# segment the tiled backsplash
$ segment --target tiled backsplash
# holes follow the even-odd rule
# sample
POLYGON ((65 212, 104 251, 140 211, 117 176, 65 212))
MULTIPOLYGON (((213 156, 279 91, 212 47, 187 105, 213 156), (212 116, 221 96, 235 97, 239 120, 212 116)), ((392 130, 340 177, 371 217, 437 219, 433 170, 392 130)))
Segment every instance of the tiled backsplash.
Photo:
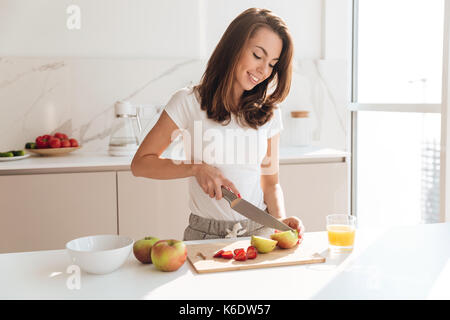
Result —
MULTIPOLYGON (((0 150, 23 148, 25 142, 33 141, 36 136, 57 131, 64 132, 79 140, 85 151, 102 151, 108 148, 110 130, 114 116, 114 103, 119 100, 128 100, 135 104, 163 106, 177 89, 199 81, 208 61, 200 60, 148 59, 34 58, 2 57, 0 63, 0 150)), ((281 145, 290 145, 293 120, 290 116, 290 110, 308 110, 310 115, 312 139, 311 145, 321 146, 345 150, 348 130, 346 103, 348 88, 346 64, 344 60, 301 60, 295 62, 293 78, 290 94, 281 106, 285 128, 281 136, 281 145)))

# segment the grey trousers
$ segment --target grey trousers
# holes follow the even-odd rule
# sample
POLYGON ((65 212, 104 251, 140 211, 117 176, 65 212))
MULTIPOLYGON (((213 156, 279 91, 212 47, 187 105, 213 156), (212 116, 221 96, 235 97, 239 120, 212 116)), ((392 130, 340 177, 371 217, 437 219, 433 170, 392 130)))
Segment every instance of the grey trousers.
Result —
POLYGON ((242 237, 247 237, 254 235, 269 237, 274 231, 273 229, 265 227, 251 220, 247 219, 239 221, 230 221, 210 219, 201 217, 191 213, 189 217, 189 224, 185 230, 183 239, 184 241, 195 240, 229 238, 242 237))

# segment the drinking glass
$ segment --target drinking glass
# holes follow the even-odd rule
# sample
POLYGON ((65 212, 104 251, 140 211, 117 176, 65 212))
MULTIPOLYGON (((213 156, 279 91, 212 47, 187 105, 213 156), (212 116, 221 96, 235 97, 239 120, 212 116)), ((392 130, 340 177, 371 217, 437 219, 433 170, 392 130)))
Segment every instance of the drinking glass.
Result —
POLYGON ((354 243, 355 233, 355 227, 356 217, 351 215, 341 214, 332 214, 327 216, 326 217, 326 225, 328 233, 329 247, 330 251, 335 252, 347 252, 352 251, 354 243))

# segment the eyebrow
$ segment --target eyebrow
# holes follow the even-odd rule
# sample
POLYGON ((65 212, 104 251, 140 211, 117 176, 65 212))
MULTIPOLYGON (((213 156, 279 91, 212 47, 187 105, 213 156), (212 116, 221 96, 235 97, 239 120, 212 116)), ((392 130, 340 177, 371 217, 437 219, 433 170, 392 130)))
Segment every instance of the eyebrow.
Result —
MULTIPOLYGON (((267 51, 262 47, 257 45, 256 45, 256 47, 260 48, 267 57, 268 55, 267 51)), ((271 59, 274 60, 279 60, 279 58, 273 58, 275 59, 271 59)))

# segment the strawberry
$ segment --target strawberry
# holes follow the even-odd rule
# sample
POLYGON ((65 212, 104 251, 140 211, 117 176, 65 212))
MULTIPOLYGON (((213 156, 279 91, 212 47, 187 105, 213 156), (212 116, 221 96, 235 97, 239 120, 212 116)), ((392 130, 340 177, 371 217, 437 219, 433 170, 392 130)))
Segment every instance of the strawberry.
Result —
POLYGON ((234 250, 234 255, 237 255, 240 251, 244 251, 245 253, 245 249, 242 248, 238 248, 234 250))
POLYGON ((61 147, 71 147, 71 144, 69 140, 65 139, 66 140, 61 140, 61 147))
POLYGON ((46 137, 49 135, 46 135, 42 136, 38 136, 35 141, 37 149, 38 148, 48 148, 49 144, 48 143, 48 139, 50 139, 46 137))
POLYGON ((213 257, 215 258, 219 258, 223 256, 222 255, 224 252, 224 250, 220 250, 216 253, 215 253, 213 257))
POLYGON ((60 139, 55 137, 51 137, 48 141, 48 144, 50 148, 60 148, 61 146, 61 141, 60 139))
POLYGON ((254 259, 256 258, 258 254, 257 249, 253 246, 249 246, 247 250, 247 259, 254 259))
POLYGON ((71 144, 71 147, 78 147, 79 145, 77 140, 73 138, 69 139, 69 140, 71 144))
POLYGON ((232 259, 233 257, 233 252, 231 251, 224 251, 221 256, 222 256, 222 258, 228 259, 232 259))
POLYGON ((235 260, 238 261, 243 261, 247 260, 247 255, 244 249, 243 249, 239 251, 238 252, 234 257, 235 260))
POLYGON ((57 133, 54 134, 54 137, 59 138, 61 140, 68 140, 68 136, 66 134, 57 132, 57 133))

